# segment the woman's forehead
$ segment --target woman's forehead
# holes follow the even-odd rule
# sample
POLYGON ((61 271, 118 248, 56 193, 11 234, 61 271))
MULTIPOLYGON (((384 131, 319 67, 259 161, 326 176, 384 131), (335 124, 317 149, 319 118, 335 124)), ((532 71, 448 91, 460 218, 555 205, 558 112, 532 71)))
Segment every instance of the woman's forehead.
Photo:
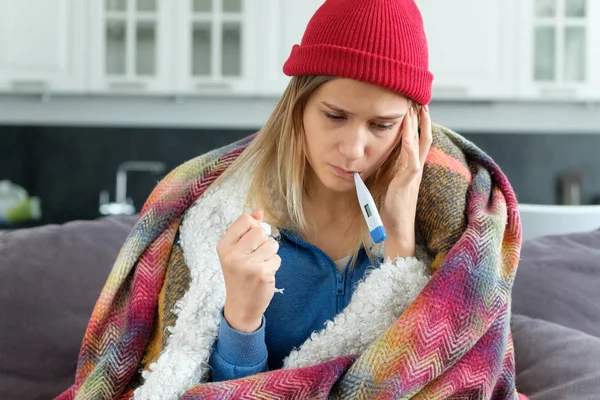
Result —
POLYGON ((325 83, 319 88, 315 94, 314 99, 320 103, 335 109, 340 109, 349 113, 365 113, 381 115, 393 114, 406 111, 410 103, 409 99, 388 89, 374 85, 350 79, 338 78, 325 83))

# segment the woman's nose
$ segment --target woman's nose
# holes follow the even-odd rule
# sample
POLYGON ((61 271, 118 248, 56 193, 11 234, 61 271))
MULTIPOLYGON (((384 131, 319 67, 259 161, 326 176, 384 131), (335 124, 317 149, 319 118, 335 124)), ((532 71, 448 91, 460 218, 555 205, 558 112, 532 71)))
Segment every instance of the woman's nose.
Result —
POLYGON ((339 152, 348 160, 356 160, 362 158, 365 152, 365 148, 366 144, 363 133, 360 128, 356 128, 351 131, 344 132, 342 137, 339 143, 339 152))

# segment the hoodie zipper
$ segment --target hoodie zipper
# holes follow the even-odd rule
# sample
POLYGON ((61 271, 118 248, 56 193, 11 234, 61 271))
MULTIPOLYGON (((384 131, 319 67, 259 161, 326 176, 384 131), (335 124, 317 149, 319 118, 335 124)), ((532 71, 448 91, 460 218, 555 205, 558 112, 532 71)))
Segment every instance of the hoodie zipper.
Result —
MULTIPOLYGON (((336 314, 339 314, 345 307, 346 284, 348 267, 342 274, 338 271, 334 261, 330 258, 327 254, 317 247, 299 238, 292 234, 285 231, 286 230, 281 230, 281 233, 287 238, 295 243, 303 246, 313 250, 322 255, 323 255, 335 272, 336 280, 336 291, 337 301, 336 314)), ((348 264, 351 262, 349 260, 348 264)))
POLYGON ((344 299, 345 293, 345 274, 343 273, 337 272, 337 267, 336 270, 336 275, 337 303, 337 313, 339 313, 343 310, 345 303, 344 299))

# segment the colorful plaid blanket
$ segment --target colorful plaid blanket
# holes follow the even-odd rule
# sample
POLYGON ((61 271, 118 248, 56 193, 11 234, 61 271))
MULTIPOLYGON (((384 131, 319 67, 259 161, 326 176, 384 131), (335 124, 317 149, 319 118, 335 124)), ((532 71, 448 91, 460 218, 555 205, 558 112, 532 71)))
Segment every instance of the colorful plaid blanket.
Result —
MULTIPOLYGON (((216 383, 203 383, 183 394, 183 399, 259 398, 264 399, 306 398, 409 399, 518 399, 515 385, 514 356, 510 327, 511 290, 519 259, 521 240, 521 228, 515 195, 506 177, 492 159, 470 142, 448 129, 434 124, 433 144, 425 165, 417 212, 417 225, 434 260, 432 278, 415 300, 393 325, 361 354, 341 358, 306 368, 273 371, 239 380, 216 383)), ((92 314, 81 348, 74 385, 58 399, 94 400, 131 398, 148 353, 159 353, 168 338, 156 339, 156 324, 169 325, 158 316, 165 305, 164 295, 167 270, 175 264, 182 266, 182 258, 174 243, 182 215, 217 177, 230 165, 255 136, 252 136, 189 161, 174 170, 159 183, 145 204, 138 221, 123 246, 92 314)))

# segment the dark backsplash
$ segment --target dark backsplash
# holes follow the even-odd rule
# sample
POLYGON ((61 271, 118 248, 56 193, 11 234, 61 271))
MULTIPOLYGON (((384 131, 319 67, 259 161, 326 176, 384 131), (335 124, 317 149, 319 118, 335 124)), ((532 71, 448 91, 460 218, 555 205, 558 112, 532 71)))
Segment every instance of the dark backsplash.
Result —
MULTIPOLYGON (((160 161, 165 163, 168 171, 193 157, 251 134, 254 130, 111 128, 67 127, 26 127, 0 126, 0 137, 2 141, 2 153, 0 157, 0 179, 8 179, 26 188, 30 194, 42 198, 43 223, 60 223, 76 219, 92 219, 98 217, 99 196, 100 190, 109 190, 112 202, 115 194, 115 175, 118 165, 125 160, 160 161)), ((600 194, 600 135, 480 134, 462 132, 464 136, 492 156, 508 176, 521 203, 555 204, 559 202, 556 185, 557 176, 567 171, 576 170, 583 174, 583 203, 598 203, 600 194)), ((162 175, 154 176, 148 173, 130 172, 128 176, 127 192, 139 211, 148 195, 162 175)))
POLYGON ((120 163, 129 160, 165 162, 167 168, 166 172, 157 176, 146 172, 128 172, 127 196, 131 197, 137 210, 141 209, 145 200, 158 181, 165 173, 186 161, 210 150, 230 143, 251 133, 247 131, 212 130, 208 131, 192 130, 135 129, 55 127, 0 127, 3 149, 0 159, 0 179, 8 179, 24 187, 30 194, 41 198, 43 221, 57 223, 78 219, 92 219, 99 216, 99 195, 101 190, 109 190, 111 202, 115 200, 116 171, 120 163))
POLYGON ((573 172, 581 174, 582 204, 600 204, 600 129, 598 134, 548 134, 463 134, 466 138, 470 140, 491 156, 502 169, 507 176, 517 194, 519 201, 523 203, 546 204, 560 204, 560 189, 558 180, 563 174, 573 172))

